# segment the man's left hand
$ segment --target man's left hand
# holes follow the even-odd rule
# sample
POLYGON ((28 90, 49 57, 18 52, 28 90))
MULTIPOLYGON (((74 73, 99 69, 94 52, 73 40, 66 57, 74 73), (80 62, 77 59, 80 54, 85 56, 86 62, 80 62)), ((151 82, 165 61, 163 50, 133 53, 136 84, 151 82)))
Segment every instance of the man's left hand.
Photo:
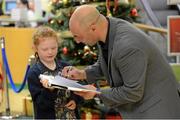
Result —
MULTIPOLYGON (((82 97, 86 100, 93 99, 97 93, 96 92, 88 91, 79 91, 81 92, 77 91, 79 92, 73 92, 76 94, 82 97)), ((83 86, 85 87, 92 90, 96 90, 97 88, 92 85, 87 85, 83 86)))

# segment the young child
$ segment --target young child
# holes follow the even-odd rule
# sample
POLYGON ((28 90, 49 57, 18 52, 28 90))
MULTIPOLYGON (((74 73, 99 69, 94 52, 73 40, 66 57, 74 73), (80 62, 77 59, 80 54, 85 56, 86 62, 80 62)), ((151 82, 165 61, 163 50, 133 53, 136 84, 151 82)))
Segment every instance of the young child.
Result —
POLYGON ((35 51, 35 55, 37 59, 36 63, 33 65, 28 73, 28 87, 33 100, 34 112, 35 119, 41 118, 42 119, 76 119, 75 111, 76 105, 75 101, 73 99, 77 98, 77 96, 76 96, 69 91, 68 90, 48 88, 47 81, 48 80, 40 80, 39 77, 40 74, 51 75, 55 76, 56 75, 60 73, 63 68, 69 64, 64 63, 66 62, 58 61, 56 58, 57 53, 58 49, 58 37, 55 31, 52 29, 48 27, 43 26, 38 28, 33 37, 33 42, 34 46, 33 47, 35 51))

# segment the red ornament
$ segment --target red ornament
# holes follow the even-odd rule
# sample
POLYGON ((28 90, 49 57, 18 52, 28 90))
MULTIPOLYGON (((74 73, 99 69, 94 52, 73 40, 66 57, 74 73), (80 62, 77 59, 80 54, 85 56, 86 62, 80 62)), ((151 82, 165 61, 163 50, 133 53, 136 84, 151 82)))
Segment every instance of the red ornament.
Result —
POLYGON ((64 55, 66 55, 68 52, 67 46, 66 48, 65 46, 62 50, 64 55))
POLYGON ((118 0, 114 0, 114 5, 113 12, 116 13, 118 8, 118 0))
POLYGON ((138 13, 136 8, 133 8, 130 13, 131 13, 131 16, 136 16, 134 17, 138 16, 138 13))

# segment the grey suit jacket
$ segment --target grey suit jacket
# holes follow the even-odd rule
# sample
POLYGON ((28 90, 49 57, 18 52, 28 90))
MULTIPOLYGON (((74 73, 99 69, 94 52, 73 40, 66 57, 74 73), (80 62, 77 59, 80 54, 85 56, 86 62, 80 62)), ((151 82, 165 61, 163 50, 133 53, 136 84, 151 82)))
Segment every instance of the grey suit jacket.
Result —
POLYGON ((95 64, 86 68, 87 77, 87 81, 90 83, 96 82, 98 80, 104 75, 111 87, 107 89, 101 89, 100 97, 105 105, 117 109, 121 114, 123 118, 180 118, 180 99, 177 88, 177 83, 174 75, 170 66, 159 50, 157 46, 153 44, 152 39, 144 33, 129 23, 123 20, 114 18, 109 18, 110 23, 109 34, 108 57, 108 65, 106 64, 102 54, 101 48, 98 60, 95 64))

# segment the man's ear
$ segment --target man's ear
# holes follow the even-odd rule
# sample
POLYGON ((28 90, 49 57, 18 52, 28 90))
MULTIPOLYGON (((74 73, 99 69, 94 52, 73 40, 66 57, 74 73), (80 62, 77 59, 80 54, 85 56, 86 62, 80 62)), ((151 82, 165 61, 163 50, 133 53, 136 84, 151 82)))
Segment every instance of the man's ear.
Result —
POLYGON ((91 25, 91 30, 94 32, 96 29, 96 25, 92 24, 94 25, 91 25))

